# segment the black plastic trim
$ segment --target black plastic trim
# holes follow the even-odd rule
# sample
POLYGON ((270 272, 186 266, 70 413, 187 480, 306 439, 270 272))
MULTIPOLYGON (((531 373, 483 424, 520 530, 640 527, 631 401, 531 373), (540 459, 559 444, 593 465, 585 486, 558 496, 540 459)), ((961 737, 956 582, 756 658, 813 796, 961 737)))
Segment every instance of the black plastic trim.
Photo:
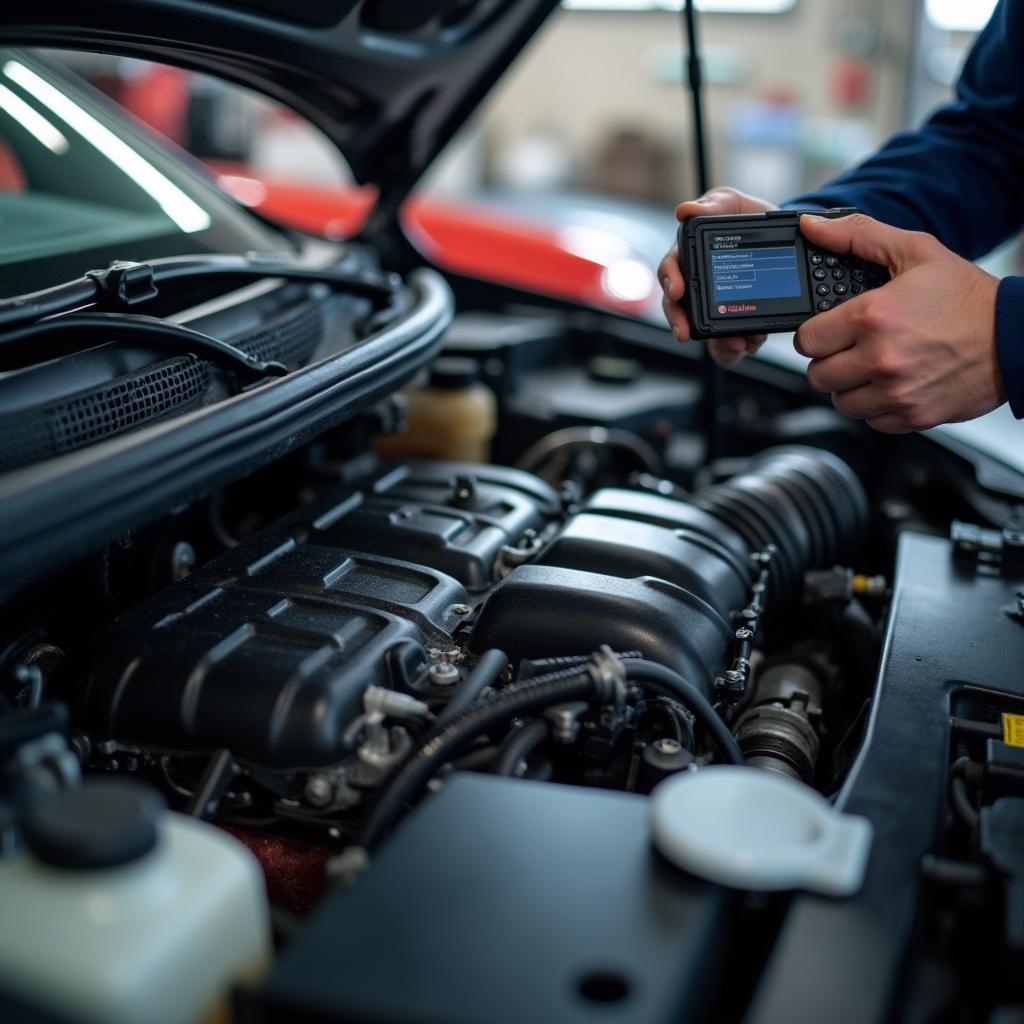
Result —
POLYGON ((442 277, 430 270, 418 270, 408 279, 417 303, 395 323, 341 353, 217 405, 45 463, 15 471, 0 481, 0 600, 9 597, 30 577, 36 576, 185 501, 277 459, 399 387, 435 355, 453 312, 452 296, 442 277))

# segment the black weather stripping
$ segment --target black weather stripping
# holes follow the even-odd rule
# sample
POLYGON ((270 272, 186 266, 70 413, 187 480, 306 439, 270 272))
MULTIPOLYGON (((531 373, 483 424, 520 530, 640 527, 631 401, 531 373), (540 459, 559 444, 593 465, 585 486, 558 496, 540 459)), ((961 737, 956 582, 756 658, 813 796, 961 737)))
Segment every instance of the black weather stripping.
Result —
POLYGON ((377 309, 388 305, 402 285, 397 275, 374 271, 350 272, 335 266, 316 268, 299 266, 286 254, 250 253, 246 255, 214 254, 162 258, 145 263, 117 260, 105 269, 89 271, 80 278, 33 293, 0 300, 0 329, 6 329, 87 307, 106 312, 125 312, 157 298, 160 286, 192 279, 220 276, 242 279, 279 279, 324 284, 343 294, 370 300, 377 309))

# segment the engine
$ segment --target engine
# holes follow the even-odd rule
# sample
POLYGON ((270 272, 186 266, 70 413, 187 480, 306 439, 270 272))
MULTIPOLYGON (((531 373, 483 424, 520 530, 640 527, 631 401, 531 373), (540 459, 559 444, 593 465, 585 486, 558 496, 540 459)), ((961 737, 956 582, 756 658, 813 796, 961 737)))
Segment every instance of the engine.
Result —
POLYGON ((774 769, 812 782, 816 772, 821 718, 821 668, 810 659, 765 674, 764 695, 749 685, 754 640, 800 600, 807 571, 834 565, 854 552, 866 526, 867 505, 859 482, 844 462, 822 450, 793 447, 770 450, 751 461, 745 471, 679 500, 650 490, 604 486, 582 500, 570 487, 557 490, 536 476, 502 466, 423 462, 377 469, 355 482, 328 484, 284 517, 129 612, 95 638, 83 678, 78 665, 66 693, 92 767, 155 773, 191 802, 200 797, 234 823, 282 819, 336 821, 343 832, 434 723, 547 674, 567 672, 602 651, 671 669, 696 696, 669 694, 614 703, 563 702, 525 723, 516 716, 459 752, 466 765, 504 767, 505 774, 538 772, 643 790, 713 749, 713 738, 693 703, 724 710, 744 751, 774 769), (557 749, 554 762, 532 763, 529 755, 547 742, 557 749))

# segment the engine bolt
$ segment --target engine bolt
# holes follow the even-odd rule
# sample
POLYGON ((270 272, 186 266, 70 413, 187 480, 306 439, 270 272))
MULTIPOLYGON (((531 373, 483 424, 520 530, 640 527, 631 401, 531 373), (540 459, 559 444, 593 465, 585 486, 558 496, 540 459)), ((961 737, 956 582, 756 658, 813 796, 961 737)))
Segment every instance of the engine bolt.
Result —
POLYGON ((451 611, 453 615, 460 616, 464 616, 470 614, 471 608, 467 605, 459 603, 451 606, 451 611))
POLYGON ((735 638, 742 641, 751 639, 754 636, 751 630, 744 628, 736 629, 735 638))
POLYGON ((440 686, 450 686, 457 682, 460 677, 459 672, 455 665, 448 661, 442 661, 430 667, 429 674, 430 681, 434 684, 440 686))
POLYGON ((323 775, 313 775, 308 780, 305 787, 305 797, 310 804, 317 807, 324 807, 329 803, 333 795, 333 787, 329 779, 323 775))
POLYGON ((665 755, 674 755, 679 753, 682 748, 680 743, 674 739, 665 737, 655 740, 653 745, 656 751, 665 755))
POLYGON ((173 546, 171 561, 172 578, 176 582, 186 577, 195 568, 197 560, 196 552, 192 545, 185 541, 180 541, 173 546))

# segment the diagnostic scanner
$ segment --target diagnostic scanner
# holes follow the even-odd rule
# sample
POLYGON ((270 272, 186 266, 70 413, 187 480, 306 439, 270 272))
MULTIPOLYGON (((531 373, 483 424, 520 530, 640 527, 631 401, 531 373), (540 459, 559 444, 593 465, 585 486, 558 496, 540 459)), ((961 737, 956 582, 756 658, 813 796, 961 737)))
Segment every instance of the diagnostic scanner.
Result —
POLYGON ((885 283, 890 275, 885 268, 846 254, 833 253, 811 244, 800 232, 799 222, 802 212, 833 218, 858 212, 850 207, 827 210, 783 210, 752 214, 693 217, 681 223, 679 230, 680 264, 686 284, 683 303, 693 339, 753 335, 796 330, 805 320, 885 283))

